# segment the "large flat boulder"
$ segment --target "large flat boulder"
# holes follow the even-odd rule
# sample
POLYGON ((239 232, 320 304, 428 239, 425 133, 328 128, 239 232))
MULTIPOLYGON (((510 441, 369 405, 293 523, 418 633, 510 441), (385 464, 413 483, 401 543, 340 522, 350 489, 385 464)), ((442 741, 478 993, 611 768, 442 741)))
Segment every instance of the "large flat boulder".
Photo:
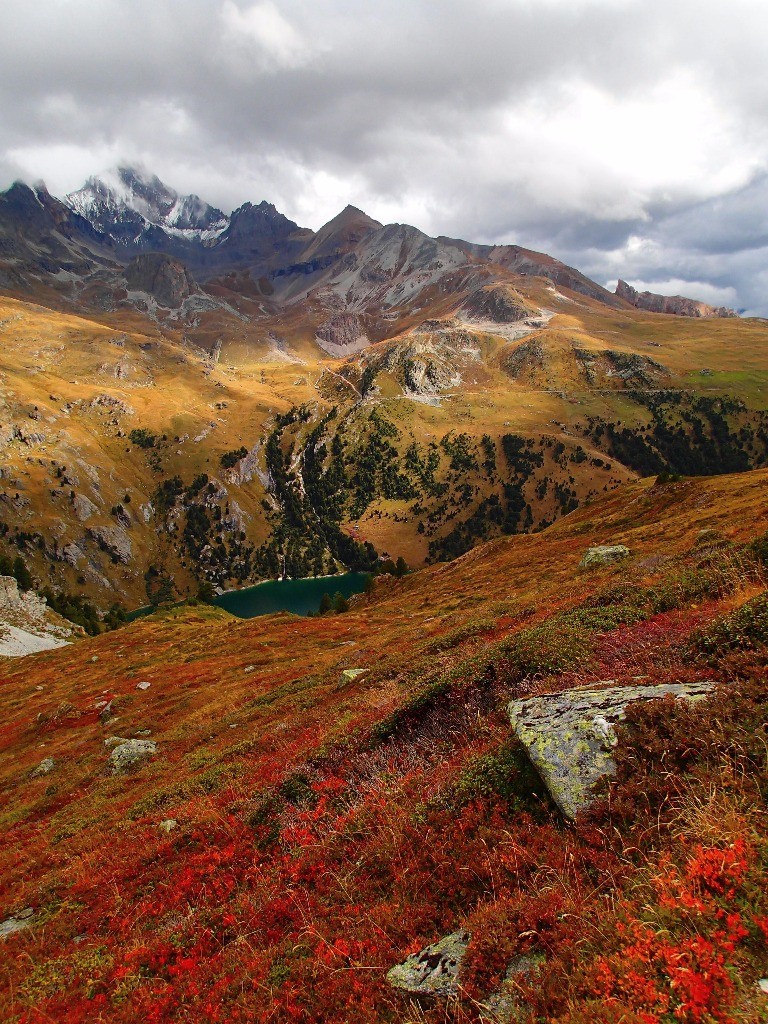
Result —
POLYGON ((626 708, 631 704, 667 696, 695 700, 706 698, 718 684, 706 681, 695 683, 680 683, 640 686, 617 686, 600 689, 580 688, 559 693, 547 694, 511 702, 508 709, 513 731, 525 747, 531 761, 541 776, 550 794, 565 816, 572 819, 594 799, 593 788, 599 780, 616 772, 612 752, 617 740, 614 725, 625 717, 626 708))

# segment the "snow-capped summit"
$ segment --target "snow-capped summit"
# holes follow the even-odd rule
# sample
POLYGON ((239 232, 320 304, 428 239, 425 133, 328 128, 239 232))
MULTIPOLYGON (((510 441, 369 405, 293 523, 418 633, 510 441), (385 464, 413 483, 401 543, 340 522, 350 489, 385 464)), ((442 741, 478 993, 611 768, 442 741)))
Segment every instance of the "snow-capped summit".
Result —
POLYGON ((81 189, 68 195, 65 202, 76 212, 87 219, 97 230, 112 237, 115 241, 128 244, 137 243, 153 228, 159 228, 169 235, 190 240, 209 241, 218 237, 229 226, 229 218, 221 211, 211 206, 194 194, 181 196, 157 177, 127 166, 121 166, 96 177, 91 177, 81 189))

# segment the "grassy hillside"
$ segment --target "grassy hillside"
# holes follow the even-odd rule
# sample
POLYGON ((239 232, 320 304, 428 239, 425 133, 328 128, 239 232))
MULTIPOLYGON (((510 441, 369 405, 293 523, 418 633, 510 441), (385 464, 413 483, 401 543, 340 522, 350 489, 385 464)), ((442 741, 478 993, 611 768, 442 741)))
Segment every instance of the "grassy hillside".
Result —
POLYGON ((670 482, 637 481, 591 501, 541 533, 499 539, 398 581, 383 579, 346 614, 313 619, 282 615, 242 622, 202 605, 167 610, 111 633, 0 669, 1 918, 32 908, 29 928, 5 939, 0 1015, 7 1021, 208 1021, 402 1022, 475 1021, 515 955, 541 956, 536 975, 521 982, 528 1021, 589 1022, 754 1022, 765 1018, 765 999, 757 988, 768 954, 765 722, 766 711, 768 471, 670 482), (563 823, 512 736, 505 709, 510 698, 592 684, 706 679, 723 685, 703 708, 658 703, 634 714, 622 733, 617 777, 598 803, 573 826, 563 823), (413 1005, 384 981, 390 966, 462 925, 472 934, 461 993, 454 1005, 413 1005), (150 736, 158 751, 129 775, 109 774, 107 739, 150 736), (624 542, 632 556, 615 566, 587 571, 578 566, 587 546, 624 542), (44 757, 56 762, 48 775, 31 775, 44 757))
POLYGON ((202 583, 231 588, 279 574, 308 575, 376 564, 377 555, 405 558, 412 566, 451 558, 494 536, 536 530, 613 488, 652 473, 712 474, 764 466, 768 458, 768 334, 762 321, 700 320, 612 309, 582 295, 558 292, 544 279, 511 276, 524 315, 536 309, 541 315, 511 324, 467 318, 459 293, 424 295, 417 310, 405 306, 379 327, 383 340, 345 358, 331 359, 314 342, 318 311, 311 302, 242 321, 233 314, 202 313, 198 325, 122 311, 87 319, 10 299, 0 298, 0 452, 0 554, 25 556, 39 585, 86 595, 104 611, 117 601, 127 607, 196 593, 202 583))

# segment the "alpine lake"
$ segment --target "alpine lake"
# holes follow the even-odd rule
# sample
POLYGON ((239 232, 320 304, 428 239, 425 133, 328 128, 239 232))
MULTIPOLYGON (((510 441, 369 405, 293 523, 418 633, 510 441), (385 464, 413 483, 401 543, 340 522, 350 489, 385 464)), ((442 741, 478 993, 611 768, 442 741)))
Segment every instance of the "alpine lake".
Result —
POLYGON ((324 593, 332 597, 339 593, 346 598, 364 591, 369 574, 350 572, 334 576, 267 581, 252 587, 227 592, 216 597, 213 604, 241 618, 251 618, 285 611, 304 616, 318 610, 324 593))

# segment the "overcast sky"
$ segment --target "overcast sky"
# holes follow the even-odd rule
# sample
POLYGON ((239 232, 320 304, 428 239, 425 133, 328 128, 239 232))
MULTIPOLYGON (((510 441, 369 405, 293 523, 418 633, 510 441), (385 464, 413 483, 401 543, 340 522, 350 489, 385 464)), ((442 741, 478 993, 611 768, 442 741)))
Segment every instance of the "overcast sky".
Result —
POLYGON ((553 253, 605 284, 623 276, 636 285, 768 313, 768 0, 203 0, 0 0, 0 186, 43 178, 54 195, 76 189, 90 175, 120 162, 139 163, 181 191, 193 191, 228 212, 243 201, 267 199, 301 225, 317 228, 350 202, 382 221, 407 221, 428 232, 487 242, 515 242, 553 253))

